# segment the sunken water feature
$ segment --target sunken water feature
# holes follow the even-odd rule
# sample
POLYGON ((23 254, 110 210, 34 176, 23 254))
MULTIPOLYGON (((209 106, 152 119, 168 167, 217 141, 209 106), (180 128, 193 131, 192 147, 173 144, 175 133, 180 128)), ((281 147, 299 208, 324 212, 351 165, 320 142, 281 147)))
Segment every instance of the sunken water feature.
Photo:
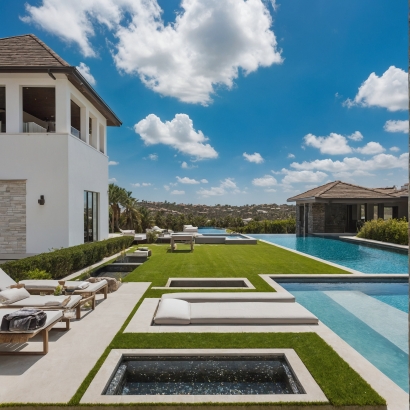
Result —
POLYGON ((305 393, 283 355, 273 356, 154 356, 148 357, 124 356, 104 394, 108 395, 243 395, 288 394, 301 394, 305 393))
POLYGON ((231 279, 222 280, 202 279, 204 280, 198 279, 171 279, 168 287, 174 287, 181 288, 185 287, 190 288, 232 288, 236 287, 241 288, 248 288, 248 284, 243 280, 237 279, 239 280, 231 279))

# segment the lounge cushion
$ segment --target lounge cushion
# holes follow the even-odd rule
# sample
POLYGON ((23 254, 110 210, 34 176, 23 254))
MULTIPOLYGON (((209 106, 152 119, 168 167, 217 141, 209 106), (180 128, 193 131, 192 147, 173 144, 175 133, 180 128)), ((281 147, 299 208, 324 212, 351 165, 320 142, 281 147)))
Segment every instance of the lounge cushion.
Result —
POLYGON ((0 291, 0 302, 4 305, 10 305, 16 302, 28 299, 30 296, 29 292, 24 288, 15 288, 11 289, 7 289, 2 291, 0 291))
POLYGON ((85 287, 80 289, 76 289, 74 292, 75 294, 86 293, 92 293, 97 292, 107 285, 107 280, 101 280, 101 281, 93 283, 88 282, 84 282, 88 284, 89 285, 85 287))
POLYGON ((190 304, 185 301, 174 299, 169 299, 167 300, 162 300, 159 305, 157 312, 154 319, 155 324, 161 324, 165 325, 169 324, 178 325, 185 325, 190 324, 190 304))
POLYGON ((34 295, 30 295, 30 297, 26 299, 15 302, 10 306, 17 307, 48 307, 65 308, 69 309, 77 305, 80 300, 82 299, 82 295, 71 295, 69 302, 64 306, 62 305, 68 297, 63 295, 59 296, 47 295, 46 296, 34 295))
MULTIPOLYGON (((54 280, 50 279, 51 280, 23 280, 18 283, 23 284, 28 291, 32 290, 35 291, 42 289, 49 291, 53 291, 59 285, 58 280, 54 280)), ((81 290, 86 288, 89 286, 89 282, 83 281, 66 281, 64 285, 68 290, 74 290, 78 289, 81 290)))
POLYGON ((64 285, 65 288, 69 290, 84 290, 89 287, 90 283, 85 281, 66 281, 64 285))
POLYGON ((278 324, 294 325, 307 324, 317 324, 319 319, 302 306, 297 303, 280 303, 276 302, 272 303, 260 302, 228 302, 226 303, 194 303, 190 305, 191 320, 191 324, 228 324, 251 325, 278 324))
POLYGON ((184 300, 191 303, 221 302, 236 302, 240 301, 253 302, 295 302, 295 297, 289 293, 285 292, 201 292, 188 292, 184 293, 180 292, 181 293, 170 293, 162 295, 162 299, 177 299, 184 300))
POLYGON ((16 285, 16 282, 5 272, 0 268, 0 291, 4 290, 8 288, 13 285, 16 285))

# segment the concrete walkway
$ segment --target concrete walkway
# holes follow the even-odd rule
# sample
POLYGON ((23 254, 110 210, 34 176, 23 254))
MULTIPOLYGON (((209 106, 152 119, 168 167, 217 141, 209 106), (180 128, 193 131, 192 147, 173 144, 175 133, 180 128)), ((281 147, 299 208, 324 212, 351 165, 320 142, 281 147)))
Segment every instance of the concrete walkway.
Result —
MULTIPOLYGON (((140 282, 138 283, 124 283, 117 292, 108 295, 108 299, 104 300, 99 296, 99 303, 95 311, 83 312, 83 319, 71 322, 71 329, 67 332, 61 331, 50 331, 49 353, 44 356, 2 356, 0 360, 0 403, 67 403, 72 397, 120 328, 151 283, 140 282)), ((41 345, 41 339, 36 337, 22 350, 38 350, 41 345)), ((4 345, 0 345, 0 349, 4 349, 4 345)))

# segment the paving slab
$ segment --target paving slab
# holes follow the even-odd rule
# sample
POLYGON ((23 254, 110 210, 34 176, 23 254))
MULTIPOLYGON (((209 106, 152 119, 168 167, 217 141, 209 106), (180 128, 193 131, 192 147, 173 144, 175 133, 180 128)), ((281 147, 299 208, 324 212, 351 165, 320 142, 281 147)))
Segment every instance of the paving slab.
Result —
MULTIPOLYGON (((2 356, 0 363, 0 403, 67 403, 72 397, 120 328, 139 300, 151 284, 148 282, 124 283, 116 292, 109 294, 106 300, 99 298, 97 308, 84 314, 81 320, 72 321, 71 328, 68 332, 60 331, 50 331, 49 352, 46 356, 2 356)), ((36 350, 41 343, 41 339, 33 338, 28 345, 22 345, 22 350, 36 350)), ((0 345, 0 349, 4 349, 4 345, 0 345)))

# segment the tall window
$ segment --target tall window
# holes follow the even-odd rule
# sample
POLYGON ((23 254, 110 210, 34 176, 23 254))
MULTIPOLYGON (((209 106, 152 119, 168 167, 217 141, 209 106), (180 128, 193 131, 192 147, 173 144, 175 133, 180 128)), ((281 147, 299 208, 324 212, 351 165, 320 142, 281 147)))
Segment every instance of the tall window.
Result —
POLYGON ((6 132, 6 116, 5 91, 5 87, 1 87, 0 85, 0 132, 6 132))
POLYGON ((32 133, 38 133, 55 132, 55 89, 52 87, 23 87, 23 132, 32 133))
POLYGON ((98 240, 98 193, 88 191, 84 191, 84 243, 96 241, 98 240))

